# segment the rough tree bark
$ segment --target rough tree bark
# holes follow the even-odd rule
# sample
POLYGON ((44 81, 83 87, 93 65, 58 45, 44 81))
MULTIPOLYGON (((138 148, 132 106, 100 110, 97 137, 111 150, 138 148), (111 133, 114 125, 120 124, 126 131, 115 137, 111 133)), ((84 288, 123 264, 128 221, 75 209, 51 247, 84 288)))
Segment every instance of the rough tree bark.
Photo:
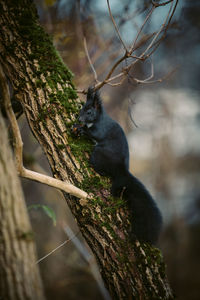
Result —
POLYGON ((8 141, 7 130, 0 111, 0 193, 0 299, 15 300, 17 299, 22 300, 34 299, 43 300, 44 298, 43 291, 39 271, 37 266, 35 263, 37 259, 36 258, 35 246, 33 238, 33 233, 27 216, 27 212, 21 187, 8 141))
POLYGON ((72 74, 63 63, 53 46, 50 38, 38 24, 35 7, 30 0, 21 0, 17 1, 3 0, 0 4, 1 15, 0 24, 1 29, 0 36, 0 48, 1 54, 0 61, 8 78, 11 82, 14 90, 15 96, 22 104, 31 129, 45 152, 52 170, 53 176, 61 180, 71 182, 94 196, 90 199, 82 200, 65 194, 66 200, 77 222, 82 233, 97 259, 103 279, 113 299, 174 299, 165 274, 165 268, 160 251, 147 245, 140 245, 139 241, 130 242, 128 233, 129 227, 128 214, 125 205, 112 199, 109 194, 109 180, 99 176, 88 166, 88 154, 91 148, 91 144, 83 139, 74 139, 71 133, 71 127, 80 108, 80 103, 77 98, 72 81, 72 74))

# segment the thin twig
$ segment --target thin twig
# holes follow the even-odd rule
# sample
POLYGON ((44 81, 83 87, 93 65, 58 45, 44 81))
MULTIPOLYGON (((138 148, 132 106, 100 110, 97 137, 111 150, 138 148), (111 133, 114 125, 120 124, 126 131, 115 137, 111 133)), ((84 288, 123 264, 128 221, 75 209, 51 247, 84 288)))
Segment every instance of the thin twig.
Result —
MULTIPOLYGON (((165 38, 167 30, 168 30, 171 20, 174 14, 179 0, 176 0, 174 7, 169 17, 167 24, 164 24, 162 31, 163 31, 163 34, 160 38, 160 39, 155 42, 151 47, 151 49, 154 45, 155 46, 152 51, 147 54, 146 56, 149 57, 154 53, 159 46, 162 40, 165 38)), ((171 2, 170 0, 169 3, 171 2)), ((170 8, 171 10, 171 7, 170 8)))
POLYGON ((130 80, 130 78, 136 82, 138 83, 142 83, 143 82, 144 83, 150 80, 154 77, 154 66, 152 61, 150 58, 151 66, 151 74, 146 78, 142 80, 137 79, 129 74, 128 73, 129 78, 130 80))
POLYGON ((152 59, 151 60, 151 72, 150 76, 143 80, 145 82, 151 80, 154 76, 154 67, 152 59))
MULTIPOLYGON (((99 82, 94 86, 94 90, 96 90, 100 89, 103 85, 107 84, 113 86, 119 85, 125 80, 125 78, 120 81, 121 83, 113 84, 109 83, 123 76, 124 77, 133 66, 135 64, 139 61, 143 61, 148 57, 142 56, 128 55, 130 54, 126 52, 120 59, 118 59, 108 73, 106 77, 102 82, 99 82), (130 65, 125 68, 124 68, 122 72, 112 77, 111 76, 114 72, 118 66, 123 61, 129 57, 133 57, 135 60, 130 65)), ((142 46, 142 44, 146 43, 151 37, 155 35, 155 33, 148 35, 146 38, 141 41, 139 41, 135 47, 135 49, 136 49, 142 46)), ((84 93, 85 95, 85 91, 79 91, 80 93, 84 93)))
MULTIPOLYGON (((129 51, 127 51, 127 48, 124 43, 122 39, 114 19, 111 12, 109 0, 107 0, 108 7, 111 19, 115 27, 117 33, 121 42, 125 49, 124 55, 117 60, 111 68, 105 77, 104 81, 97 81, 97 76, 93 66, 90 59, 90 63, 91 67, 95 75, 96 84, 94 86, 94 91, 99 89, 106 84, 113 86, 117 86, 122 84, 130 70, 134 67, 134 65, 140 61, 144 61, 148 59, 156 50, 166 35, 166 32, 169 27, 169 25, 174 14, 179 0, 175 0, 175 6, 174 4, 174 0, 167 1, 162 3, 157 3, 152 0, 152 7, 139 30, 135 39, 129 51), (169 4, 171 2, 170 8, 164 22, 160 27, 158 31, 143 37, 137 42, 138 39, 145 25, 155 9, 155 8, 169 4), (134 60, 119 73, 113 76, 112 75, 123 61, 128 58, 133 58, 134 60), (132 55, 132 52, 139 48, 152 38, 153 38, 149 44, 145 49, 140 55, 132 55), (120 78, 122 79, 118 82, 112 82, 120 78), (158 39, 159 35, 163 32, 162 36, 158 39)), ((144 80, 134 79, 138 83, 151 83, 158 82, 163 80, 162 78, 155 81, 149 81, 153 77, 152 75, 144 80)), ((78 90, 77 92, 86 94, 86 91, 84 90, 78 90)))
POLYGON ((83 41, 84 43, 84 47, 87 58, 91 68, 94 74, 95 81, 98 82, 96 70, 95 69, 90 58, 90 57, 87 46, 86 38, 84 37, 83 41))
POLYGON ((171 71, 166 74, 166 75, 158 79, 152 80, 142 80, 135 78, 132 79, 139 84, 153 84, 158 82, 162 82, 168 78, 176 71, 178 67, 175 68, 171 71))
POLYGON ((145 25, 155 9, 155 5, 154 7, 153 5, 149 13, 145 19, 141 27, 140 26, 140 30, 139 30, 135 39, 132 46, 131 47, 129 51, 129 54, 133 54, 131 53, 135 50, 135 46, 138 39, 145 25))
POLYGON ((149 45, 141 55, 142 57, 145 56, 145 55, 148 51, 153 45, 155 42, 157 38, 158 37, 165 26, 167 22, 168 18, 170 15, 173 5, 173 1, 172 0, 170 8, 164 22, 157 33, 154 37, 150 44, 149 45))
POLYGON ((6 112, 11 125, 12 130, 14 139, 15 158, 17 171, 20 176, 36 181, 42 183, 46 184, 55 188, 61 189, 63 191, 70 194, 82 199, 85 199, 89 196, 86 192, 69 183, 59 180, 49 176, 45 175, 26 169, 23 165, 23 144, 20 131, 18 125, 15 115, 13 111, 7 81, 1 65, 0 66, 0 81, 2 89, 2 95, 4 99, 5 107, 6 112))
POLYGON ((114 26, 118 36, 126 52, 128 52, 128 50, 121 36, 117 26, 115 22, 114 18, 111 11, 109 0, 107 0, 107 3, 110 17, 112 22, 114 26))
MULTIPOLYGON (((169 1, 169 3, 172 2, 171 6, 167 15, 164 22, 157 33, 155 34, 153 39, 148 46, 139 57, 128 66, 125 68, 124 68, 122 72, 112 77, 111 76, 119 64, 128 57, 129 57, 129 54, 127 53, 123 54, 125 55, 119 59, 114 65, 109 72, 105 79, 101 82, 95 85, 95 89, 99 89, 100 88, 105 84, 109 84, 115 86, 119 85, 125 80, 122 80, 118 83, 111 84, 111 81, 115 80, 121 77, 125 76, 125 74, 129 72, 132 67, 140 60, 145 60, 150 56, 147 52, 152 48, 155 43, 157 39, 157 38, 163 30, 166 31, 166 29, 164 30, 165 27, 165 25, 168 29, 169 24, 174 13, 178 2, 178 0, 176 0, 175 6, 173 10, 172 11, 173 4, 173 0, 171 1, 169 1), (171 12, 171 16, 170 14, 171 12), (167 21, 168 19, 168 23, 167 21), (167 22, 167 26, 166 24, 167 22)), ((141 83, 144 81, 138 80, 136 78, 136 82, 141 83)), ((159 79, 155 81, 158 82, 164 80, 162 79, 159 80, 159 79)), ((152 54, 155 50, 150 53, 152 54)), ((168 4, 167 2, 165 5, 168 4)))
POLYGON ((128 114, 133 124, 137 129, 138 127, 138 126, 134 120, 133 118, 131 109, 133 104, 135 104, 135 103, 130 97, 129 99, 128 103, 129 101, 128 108, 128 114))
POLYGON ((152 0, 151 1, 153 6, 155 7, 164 6, 170 3, 171 2, 175 1, 173 0, 171 0, 161 3, 156 2, 152 0))
POLYGON ((40 263, 42 261, 48 257, 62 247, 66 244, 73 240, 79 233, 81 231, 79 231, 70 238, 66 240, 61 244, 55 248, 47 254, 38 260, 37 259, 36 264, 40 263))
POLYGON ((63 226, 64 231, 67 235, 72 241, 74 245, 85 260, 89 265, 90 267, 91 272, 94 277, 105 300, 111 300, 111 299, 103 283, 101 276, 100 276, 98 268, 93 256, 88 250, 85 246, 79 239, 78 237, 77 237, 72 240, 72 238, 74 235, 73 231, 72 230, 69 226, 63 226))

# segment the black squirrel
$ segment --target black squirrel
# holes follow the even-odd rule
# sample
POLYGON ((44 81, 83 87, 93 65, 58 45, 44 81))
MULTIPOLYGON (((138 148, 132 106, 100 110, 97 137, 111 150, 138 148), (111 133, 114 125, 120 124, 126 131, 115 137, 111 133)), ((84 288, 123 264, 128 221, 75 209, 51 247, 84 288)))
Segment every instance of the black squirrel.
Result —
POLYGON ((100 96, 98 92, 94 92, 92 88, 89 88, 87 94, 87 100, 80 111, 79 118, 81 125, 75 125, 73 131, 77 131, 81 134, 87 134, 90 139, 94 140, 96 144, 90 157, 90 163, 96 172, 102 175, 111 177, 112 185, 111 192, 114 197, 122 197, 127 201, 131 214, 131 222, 133 229, 132 230, 139 241, 146 242, 155 245, 158 239, 162 224, 162 219, 161 214, 154 200, 141 182, 129 172, 129 150, 127 140, 124 132, 120 125, 107 114, 103 106, 100 96))

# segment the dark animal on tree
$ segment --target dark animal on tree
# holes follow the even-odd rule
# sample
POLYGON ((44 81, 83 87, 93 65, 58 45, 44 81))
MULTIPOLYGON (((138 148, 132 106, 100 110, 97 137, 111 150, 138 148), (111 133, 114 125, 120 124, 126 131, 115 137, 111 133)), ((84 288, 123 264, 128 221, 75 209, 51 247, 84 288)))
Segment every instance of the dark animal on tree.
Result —
POLYGON ((90 164, 98 174, 110 177, 112 182, 111 192, 114 197, 122 197, 127 203, 128 208, 130 212, 130 219, 132 228, 131 232, 139 241, 153 244, 157 243, 162 224, 162 216, 154 200, 148 191, 139 179, 138 179, 129 172, 129 151, 127 139, 123 130, 120 125, 107 114, 104 108, 99 92, 95 91, 91 88, 89 88, 87 94, 87 100, 80 112, 79 119, 80 125, 74 125, 74 131, 79 134, 85 134, 96 143, 90 157, 90 164))

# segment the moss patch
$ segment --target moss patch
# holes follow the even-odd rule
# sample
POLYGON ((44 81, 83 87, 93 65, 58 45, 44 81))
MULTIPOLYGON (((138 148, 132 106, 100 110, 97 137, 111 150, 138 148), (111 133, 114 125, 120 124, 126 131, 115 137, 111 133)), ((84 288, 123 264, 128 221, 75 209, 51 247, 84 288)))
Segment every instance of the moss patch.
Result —
MULTIPOLYGON (((67 82, 69 86, 64 92, 64 96, 71 99, 76 99, 77 97, 73 84, 71 81, 73 76, 72 72, 64 65, 62 60, 59 54, 54 47, 52 39, 44 30, 39 24, 38 17, 35 5, 33 2, 22 0, 18 1, 12 1, 12 4, 9 4, 9 14, 12 15, 16 22, 16 29, 17 35, 9 43, 7 40, 6 51, 8 52, 12 52, 12 54, 16 55, 20 44, 23 50, 25 47, 24 55, 26 55, 28 61, 32 61, 37 64, 37 68, 34 73, 37 78, 36 86, 41 88, 45 88, 45 83, 41 80, 37 79, 43 74, 48 84, 53 90, 57 90, 57 85, 58 83, 62 84, 67 82)), ((24 71, 26 71, 26 66, 24 66, 24 71)), ((1 5, 0 7, 1 11, 3 8, 1 5)), ((59 97, 62 95, 58 95, 58 99, 59 97)))

